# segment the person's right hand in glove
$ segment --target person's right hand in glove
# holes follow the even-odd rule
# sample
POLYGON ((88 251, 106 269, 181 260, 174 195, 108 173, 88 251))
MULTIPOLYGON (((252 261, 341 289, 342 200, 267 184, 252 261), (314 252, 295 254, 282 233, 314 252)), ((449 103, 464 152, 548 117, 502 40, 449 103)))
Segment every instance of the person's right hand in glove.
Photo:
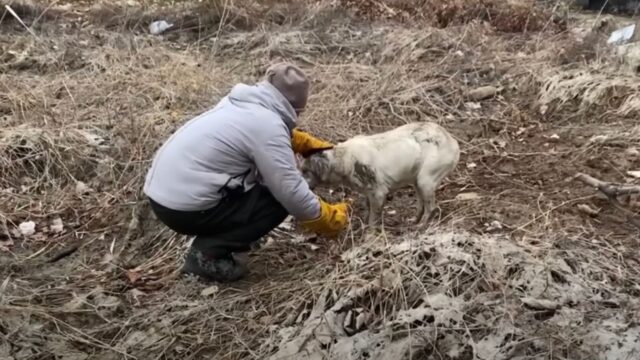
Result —
POLYGON ((347 227, 349 222, 348 207, 349 207, 348 203, 343 202, 335 204, 329 204, 318 198, 320 202, 321 210, 320 216, 316 219, 312 220, 304 221, 301 224, 306 230, 331 237, 338 235, 341 232, 347 227))

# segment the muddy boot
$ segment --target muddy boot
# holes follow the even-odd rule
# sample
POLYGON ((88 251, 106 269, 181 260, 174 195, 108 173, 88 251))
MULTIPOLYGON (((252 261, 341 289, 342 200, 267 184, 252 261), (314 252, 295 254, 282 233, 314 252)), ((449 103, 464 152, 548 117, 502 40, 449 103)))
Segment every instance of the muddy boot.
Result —
POLYGON ((235 259, 231 254, 222 258, 214 258, 205 255, 193 247, 191 247, 186 257, 182 272, 187 274, 191 274, 215 281, 222 282, 232 282, 240 279, 247 275, 248 271, 246 264, 235 259))

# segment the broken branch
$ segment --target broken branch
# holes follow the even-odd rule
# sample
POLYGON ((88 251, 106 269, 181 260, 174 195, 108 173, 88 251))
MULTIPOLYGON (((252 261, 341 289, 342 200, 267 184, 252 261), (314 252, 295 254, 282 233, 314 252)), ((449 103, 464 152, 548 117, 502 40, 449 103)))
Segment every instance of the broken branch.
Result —
POLYGON ((586 184, 594 187, 603 193, 608 197, 615 197, 621 195, 627 194, 640 193, 640 185, 626 185, 618 184, 607 182, 602 181, 591 176, 583 173, 578 173, 575 177, 576 179, 581 181, 586 184))
POLYGON ((575 179, 595 188, 604 194, 615 208, 623 212, 627 215, 627 221, 628 221, 635 226, 640 229, 640 219, 637 218, 633 212, 627 209, 618 201, 617 196, 622 195, 640 193, 640 186, 636 185, 625 185, 605 182, 583 173, 577 173, 574 178, 575 179))

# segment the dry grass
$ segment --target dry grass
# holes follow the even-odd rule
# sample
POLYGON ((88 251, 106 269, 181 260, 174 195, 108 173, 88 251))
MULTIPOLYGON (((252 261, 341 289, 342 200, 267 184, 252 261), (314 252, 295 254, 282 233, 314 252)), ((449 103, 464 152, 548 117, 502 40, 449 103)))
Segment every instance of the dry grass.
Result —
MULTIPOLYGON (((168 10, 161 1, 137 6, 71 3, 71 7, 13 7, 36 37, 6 12, 0 22, 0 163, 0 274, 0 356, 43 358, 74 356, 81 358, 264 358, 297 341, 322 314, 344 320, 334 338, 341 343, 380 336, 418 341, 411 350, 428 358, 451 358, 470 359, 497 341, 500 357, 587 358, 605 340, 634 335, 639 291, 636 257, 638 231, 591 191, 564 180, 580 170, 605 180, 624 182, 626 170, 637 170, 639 159, 631 150, 640 145, 636 122, 636 85, 602 54, 604 47, 588 45, 561 31, 547 10, 531 6, 501 7, 497 3, 431 2, 424 5, 456 8, 446 24, 419 15, 376 22, 347 16, 354 3, 322 2, 260 2, 206 1, 201 3, 183 2, 168 10), (245 282, 201 293, 211 285, 176 276, 187 241, 165 229, 150 215, 140 189, 153 152, 171 132, 191 116, 214 104, 234 83, 256 81, 270 62, 285 58, 301 64, 313 80, 312 96, 301 126, 333 141, 393 127, 411 121, 433 119, 449 128, 463 145, 462 163, 438 195, 442 210, 429 236, 414 233, 402 220, 413 215, 414 195, 403 191, 396 193, 386 216, 386 236, 373 242, 363 241, 358 200, 352 229, 338 242, 302 239, 288 223, 272 233, 266 246, 250 255, 252 274, 245 282), (503 88, 499 96, 475 104, 465 96, 469 89, 488 85, 503 88), (145 34, 148 22, 166 17, 178 27, 160 38, 145 34), (425 304, 425 295, 439 293, 457 305, 439 313, 425 304), (523 305, 521 296, 558 302, 558 309, 532 309, 523 305), (572 282, 581 288, 575 303, 563 302, 563 293, 572 282), (15 230, 24 221, 36 222, 36 234, 25 237, 15 230), (433 243, 440 233, 464 233, 458 242, 433 243), (464 320, 456 324, 426 321, 453 312, 464 320), (533 291, 523 282, 549 280, 550 291, 533 291), (600 210, 596 217, 588 217, 576 208, 583 203, 600 210), (456 194, 476 192, 481 200, 455 200, 456 194), (403 242, 415 245, 420 251, 398 251, 403 242), (59 217, 65 230, 56 232, 51 225, 59 217), (426 317, 407 321, 412 309, 426 317), (357 317, 368 319, 361 328, 353 329, 357 317), (622 315, 610 326, 613 309, 622 315), (523 263, 523 271, 509 269, 514 263, 523 263), (438 263, 448 255, 462 256, 438 263)), ((301 345, 312 353, 327 339, 314 332, 301 345)), ((385 8, 402 10, 403 2, 388 2, 385 8)), ((345 194, 338 190, 325 196, 336 199, 345 194)), ((324 343, 322 351, 339 351, 324 343)))
MULTIPOLYGON (((610 67, 604 66, 550 73, 542 86, 540 93, 540 102, 542 106, 556 105, 560 110, 565 103, 576 101, 581 112, 603 107, 602 103, 608 103, 607 111, 614 111, 621 116, 632 116, 637 115, 640 108, 640 97, 639 93, 640 87, 633 77, 622 77, 619 72, 613 71, 610 67)), ((572 104, 571 111, 575 111, 576 104, 572 104)))

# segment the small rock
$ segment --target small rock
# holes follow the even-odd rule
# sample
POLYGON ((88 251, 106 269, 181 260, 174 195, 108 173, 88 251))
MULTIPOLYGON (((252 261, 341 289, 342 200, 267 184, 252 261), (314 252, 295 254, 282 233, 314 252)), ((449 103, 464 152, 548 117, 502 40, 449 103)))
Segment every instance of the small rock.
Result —
POLYGON ((627 175, 628 175, 635 178, 640 178, 640 170, 636 170, 638 171, 627 171, 627 175))
POLYGON ((64 229, 64 226, 61 218, 59 216, 52 221, 50 228, 50 231, 57 234, 62 233, 64 229))
POLYGON ((478 166, 476 165, 478 164, 476 164, 472 162, 467 164, 467 168, 472 169, 478 166))
POLYGON ((625 154, 632 157, 636 157, 640 155, 640 153, 636 147, 631 147, 625 150, 625 154))
POLYGON ((529 297, 525 297, 520 300, 527 306, 534 309, 545 310, 554 310, 560 307, 560 304, 556 301, 549 300, 545 299, 540 299, 529 297))
POLYGON ((549 139, 557 140, 560 139, 559 135, 554 133, 554 135, 553 133, 550 137, 549 135, 549 139))
POLYGON ((466 193, 461 193, 456 196, 455 199, 459 201, 465 201, 472 200, 480 198, 480 196, 478 193, 474 192, 468 192, 466 193))
POLYGON ((26 221, 28 222, 24 222, 19 225, 19 229, 20 233, 24 236, 31 236, 35 234, 36 232, 36 224, 32 221, 26 221))

